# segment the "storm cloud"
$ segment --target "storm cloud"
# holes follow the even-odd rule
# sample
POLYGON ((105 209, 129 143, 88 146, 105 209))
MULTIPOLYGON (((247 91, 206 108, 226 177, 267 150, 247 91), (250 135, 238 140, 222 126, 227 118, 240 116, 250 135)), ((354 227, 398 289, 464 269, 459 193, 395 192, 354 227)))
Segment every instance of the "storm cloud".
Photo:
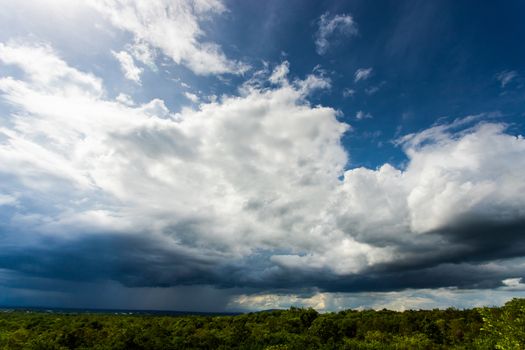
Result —
POLYGON ((22 276, 80 283, 115 282, 126 288, 142 288, 196 286, 241 291, 255 296, 262 292, 289 293, 336 292, 386 292, 417 288, 500 288, 504 279, 523 277, 525 265, 511 263, 525 255, 525 245, 520 243, 525 227, 525 140, 506 131, 506 124, 483 122, 480 116, 465 117, 399 138, 395 141, 407 156, 406 166, 397 168, 387 163, 376 169, 346 168, 350 153, 340 143, 350 126, 338 120, 338 112, 330 107, 312 106, 308 101, 310 94, 330 87, 330 79, 314 72, 303 80, 288 77, 288 61, 270 71, 258 71, 235 94, 176 113, 170 111, 159 98, 142 104, 110 97, 101 78, 71 66, 48 44, 14 41, 0 44, 0 61, 21 71, 0 78, 1 97, 14 111, 1 119, 0 138, 0 193, 3 222, 0 233, 0 268, 22 276))

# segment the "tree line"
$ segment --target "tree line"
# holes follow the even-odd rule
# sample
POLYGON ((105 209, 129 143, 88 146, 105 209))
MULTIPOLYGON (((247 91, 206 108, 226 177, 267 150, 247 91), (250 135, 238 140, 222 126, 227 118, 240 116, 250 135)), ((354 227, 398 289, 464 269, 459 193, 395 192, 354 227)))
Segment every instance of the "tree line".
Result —
POLYGON ((525 299, 513 299, 501 307, 458 310, 454 308, 397 312, 388 310, 368 310, 360 311, 350 310, 328 313, 319 313, 313 309, 295 308, 280 310, 250 313, 232 316, 167 316, 57 313, 9 311, 0 313, 0 349, 209 349, 396 349, 525 349, 525 299))

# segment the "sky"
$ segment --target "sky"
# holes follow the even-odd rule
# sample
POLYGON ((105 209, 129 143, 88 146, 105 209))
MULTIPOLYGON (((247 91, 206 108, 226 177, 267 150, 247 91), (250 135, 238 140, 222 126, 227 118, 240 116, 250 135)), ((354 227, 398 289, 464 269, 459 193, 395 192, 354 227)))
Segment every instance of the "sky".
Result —
POLYGON ((525 138, 525 45, 525 2, 513 0, 503 2, 386 0, 321 1, 171 0, 0 0, 0 305, 198 311, 247 311, 301 306, 329 312, 345 309, 387 308, 396 310, 499 305, 513 297, 525 297, 525 138))

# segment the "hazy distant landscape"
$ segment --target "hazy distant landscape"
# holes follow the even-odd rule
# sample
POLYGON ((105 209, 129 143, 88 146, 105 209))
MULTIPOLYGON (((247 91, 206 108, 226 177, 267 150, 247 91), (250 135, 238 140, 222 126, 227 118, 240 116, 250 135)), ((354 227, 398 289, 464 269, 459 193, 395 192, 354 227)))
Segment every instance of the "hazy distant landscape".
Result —
POLYGON ((376 311, 371 310, 357 311, 352 310, 320 314, 312 309, 292 308, 288 310, 276 310, 230 316, 200 315, 156 316, 152 313, 146 314, 128 312, 98 313, 75 313, 60 311, 20 311, 6 310, 0 313, 0 349, 231 349, 463 349, 522 349, 525 345, 525 299, 515 299, 498 308, 427 310, 398 312, 386 310, 376 311))

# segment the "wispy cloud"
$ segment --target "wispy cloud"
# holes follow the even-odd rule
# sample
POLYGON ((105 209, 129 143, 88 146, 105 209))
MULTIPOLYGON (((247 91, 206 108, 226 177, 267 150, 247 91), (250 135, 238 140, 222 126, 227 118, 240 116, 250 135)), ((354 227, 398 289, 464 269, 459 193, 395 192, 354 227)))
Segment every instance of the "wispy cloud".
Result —
POLYGON ((127 45, 126 44, 126 48, 129 52, 135 59, 151 69, 151 70, 155 71, 159 70, 155 62, 157 55, 156 51, 148 42, 135 38, 134 42, 127 45))
POLYGON ((274 84, 280 84, 286 82, 288 78, 287 77, 289 73, 289 61, 285 61, 276 67, 275 67, 272 73, 269 78, 269 81, 274 84))
POLYGON ((517 77, 518 77, 518 73, 515 71, 511 71, 507 70, 501 72, 496 75, 496 79, 500 82, 502 88, 503 88, 507 85, 517 77))
POLYGON ((140 77, 143 71, 143 69, 136 66, 133 58, 130 54, 125 51, 116 52, 112 50, 112 53, 119 62, 122 70, 126 78, 140 85, 141 81, 140 77))
POLYGON ((356 91, 353 89, 349 88, 345 88, 343 91, 343 97, 347 98, 348 97, 353 97, 355 95, 356 91))
POLYGON ((386 86, 386 81, 382 81, 382 82, 376 85, 365 88, 365 93, 368 95, 373 95, 379 91, 385 84, 386 86))
MULTIPOLYGON (((89 73, 82 72, 68 65, 63 59, 58 56, 50 45, 46 43, 39 43, 27 42, 20 40, 12 40, 7 43, 0 43, 0 60, 8 65, 13 65, 23 67, 24 72, 29 82, 34 86, 54 92, 58 91, 65 86, 69 86, 73 92, 82 91, 83 94, 92 94, 96 96, 100 96, 104 93, 103 84, 101 79, 89 73)), ((2 79, 3 83, 7 83, 6 79, 2 79)))
POLYGON ((159 49, 176 63, 184 65, 197 74, 203 75, 228 73, 237 74, 243 74, 249 67, 244 63, 227 58, 217 43, 204 41, 205 33, 199 23, 210 16, 223 13, 226 9, 220 0, 199 1, 195 2, 188 0, 154 0, 145 2, 136 0, 129 1, 111 0, 88 0, 89 4, 107 18, 116 27, 129 32, 133 34, 135 40, 134 51, 136 57, 151 64, 151 52, 145 44, 159 49))
POLYGON ((346 14, 331 15, 327 12, 320 17, 318 21, 318 29, 315 36, 315 40, 316 50, 319 55, 324 55, 328 50, 331 44, 330 40, 337 34, 345 37, 349 37, 357 35, 358 31, 357 25, 351 16, 346 14))
POLYGON ((372 119, 373 117, 370 113, 366 113, 360 110, 356 114, 356 119, 359 120, 368 119, 372 119))
POLYGON ((357 82, 364 80, 366 80, 372 75, 373 71, 373 69, 371 68, 360 68, 358 69, 357 69, 354 75, 354 81, 357 82))
POLYGON ((188 92, 185 92, 184 95, 187 99, 194 103, 197 103, 199 101, 199 97, 196 94, 188 92))

